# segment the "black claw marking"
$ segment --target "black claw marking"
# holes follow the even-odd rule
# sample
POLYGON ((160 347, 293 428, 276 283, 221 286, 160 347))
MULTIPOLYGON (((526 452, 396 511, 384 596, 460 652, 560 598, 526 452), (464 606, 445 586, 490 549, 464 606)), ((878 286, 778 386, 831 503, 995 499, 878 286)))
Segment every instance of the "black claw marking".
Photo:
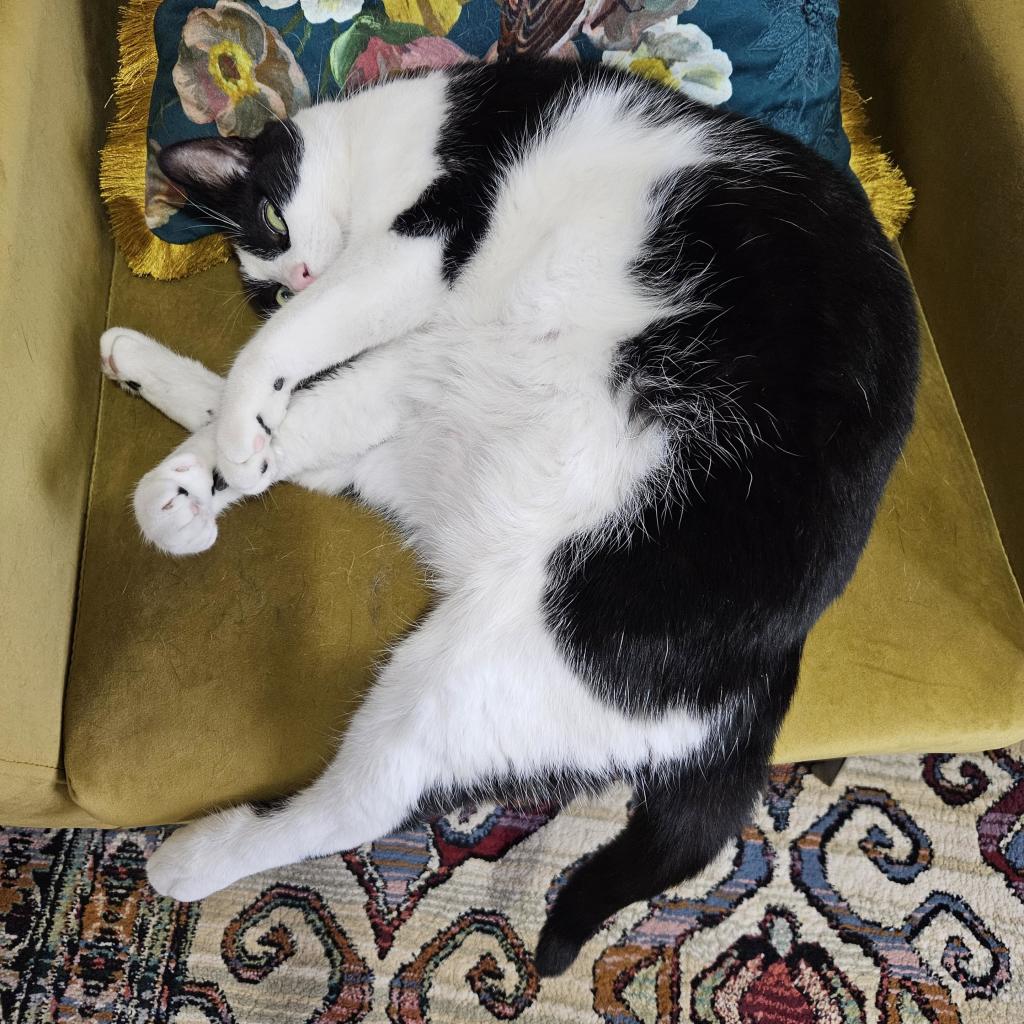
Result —
POLYGON ((261 475, 265 474, 269 467, 268 462, 264 461, 261 468, 261 475))
POLYGON ((217 468, 214 468, 212 472, 213 483, 211 491, 211 494, 224 490, 227 486, 226 480, 222 476, 217 468))
POLYGON ((279 376, 274 382, 273 387, 275 391, 279 391, 283 388, 284 384, 284 378, 279 376))
POLYGON ((127 387, 136 392, 141 392, 141 384, 135 381, 131 380, 125 380, 124 383, 127 387))
POLYGON ((180 495, 189 496, 189 492, 183 486, 179 486, 176 492, 180 495))
POLYGON ((269 437, 272 433, 270 429, 263 420, 261 415, 257 415, 257 422, 269 437))
POLYGON ((208 408, 207 413, 207 414, 211 419, 214 418, 215 414, 214 410, 208 408))

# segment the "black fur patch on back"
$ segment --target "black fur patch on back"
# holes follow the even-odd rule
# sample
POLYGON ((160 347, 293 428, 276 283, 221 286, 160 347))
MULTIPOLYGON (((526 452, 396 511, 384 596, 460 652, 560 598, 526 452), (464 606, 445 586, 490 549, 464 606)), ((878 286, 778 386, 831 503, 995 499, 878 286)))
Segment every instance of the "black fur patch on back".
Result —
POLYGON ((664 186, 662 214, 633 270, 640 285, 661 288, 699 277, 699 305, 687 314, 661 321, 622 345, 612 386, 627 393, 636 425, 665 431, 670 451, 663 478, 653 481, 636 517, 609 539, 580 535, 563 544, 550 559, 545 615, 565 657, 601 698, 633 714, 680 705, 707 712, 740 699, 764 703, 774 687, 784 694, 777 719, 759 726, 774 733, 796 681, 777 669, 851 577, 868 535, 878 502, 911 421, 917 369, 916 318, 906 277, 856 186, 806 148, 765 128, 751 127, 745 135, 774 156, 754 172, 737 161, 689 172, 664 186))
POLYGON ((447 281, 452 282, 477 249, 487 231, 502 174, 509 161, 529 145, 564 104, 574 86, 607 73, 598 65, 583 65, 570 61, 516 59, 495 65, 453 70, 448 83, 449 113, 438 140, 437 153, 444 172, 411 207, 398 216, 392 229, 407 236, 437 236, 445 238, 443 272, 447 281))

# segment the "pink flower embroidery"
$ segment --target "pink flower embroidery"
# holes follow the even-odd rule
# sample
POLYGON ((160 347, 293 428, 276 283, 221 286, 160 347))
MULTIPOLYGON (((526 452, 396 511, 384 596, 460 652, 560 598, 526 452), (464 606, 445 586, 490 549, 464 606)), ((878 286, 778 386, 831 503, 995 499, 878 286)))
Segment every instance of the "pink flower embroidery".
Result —
POLYGON ((453 43, 444 38, 424 36, 402 45, 390 44, 373 35, 364 50, 354 62, 345 82, 345 89, 349 90, 369 84, 398 71, 427 67, 450 67, 473 59, 453 43))

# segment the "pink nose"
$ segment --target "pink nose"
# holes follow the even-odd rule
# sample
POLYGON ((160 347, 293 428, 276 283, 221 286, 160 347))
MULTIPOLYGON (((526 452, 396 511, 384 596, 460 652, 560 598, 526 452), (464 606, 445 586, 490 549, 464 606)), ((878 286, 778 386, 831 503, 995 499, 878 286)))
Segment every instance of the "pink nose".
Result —
POLYGON ((300 292, 308 286, 315 280, 315 276, 311 273, 305 262, 292 267, 288 274, 288 285, 294 293, 300 292))

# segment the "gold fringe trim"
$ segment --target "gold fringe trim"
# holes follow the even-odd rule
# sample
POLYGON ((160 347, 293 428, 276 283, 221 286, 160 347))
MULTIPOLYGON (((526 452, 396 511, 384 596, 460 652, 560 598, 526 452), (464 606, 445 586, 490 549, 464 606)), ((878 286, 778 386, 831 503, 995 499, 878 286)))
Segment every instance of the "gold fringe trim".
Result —
POLYGON ((873 212, 890 241, 898 237, 910 215, 914 200, 914 192, 902 172, 882 149, 870 132, 865 101, 856 88, 848 67, 844 65, 841 74, 841 110, 843 127, 851 146, 850 166, 866 192, 873 212))
POLYGON ((226 261, 230 254, 229 243, 219 235, 207 236, 187 244, 169 244, 152 233, 145 222, 145 193, 148 123, 151 95, 158 67, 158 57, 153 32, 154 17, 161 0, 127 0, 121 11, 119 31, 119 65, 114 81, 115 117, 110 126, 100 161, 100 191, 107 208, 115 241, 133 273, 165 280, 181 278, 226 261))
MULTIPOLYGON (((168 281, 185 277, 226 261, 232 251, 222 235, 210 235, 186 244, 164 243, 148 227, 145 220, 145 194, 148 124, 151 94, 158 67, 158 57, 153 32, 154 17, 161 0, 125 0, 119 30, 120 61, 114 82, 115 116, 101 153, 100 190, 108 210, 114 238, 133 273, 168 281)), ((865 101, 857 90, 850 71, 844 64, 841 79, 841 107, 843 127, 851 143, 850 165, 868 196, 873 211, 888 238, 895 239, 908 221, 915 195, 901 171, 881 149, 869 130, 865 101)))

